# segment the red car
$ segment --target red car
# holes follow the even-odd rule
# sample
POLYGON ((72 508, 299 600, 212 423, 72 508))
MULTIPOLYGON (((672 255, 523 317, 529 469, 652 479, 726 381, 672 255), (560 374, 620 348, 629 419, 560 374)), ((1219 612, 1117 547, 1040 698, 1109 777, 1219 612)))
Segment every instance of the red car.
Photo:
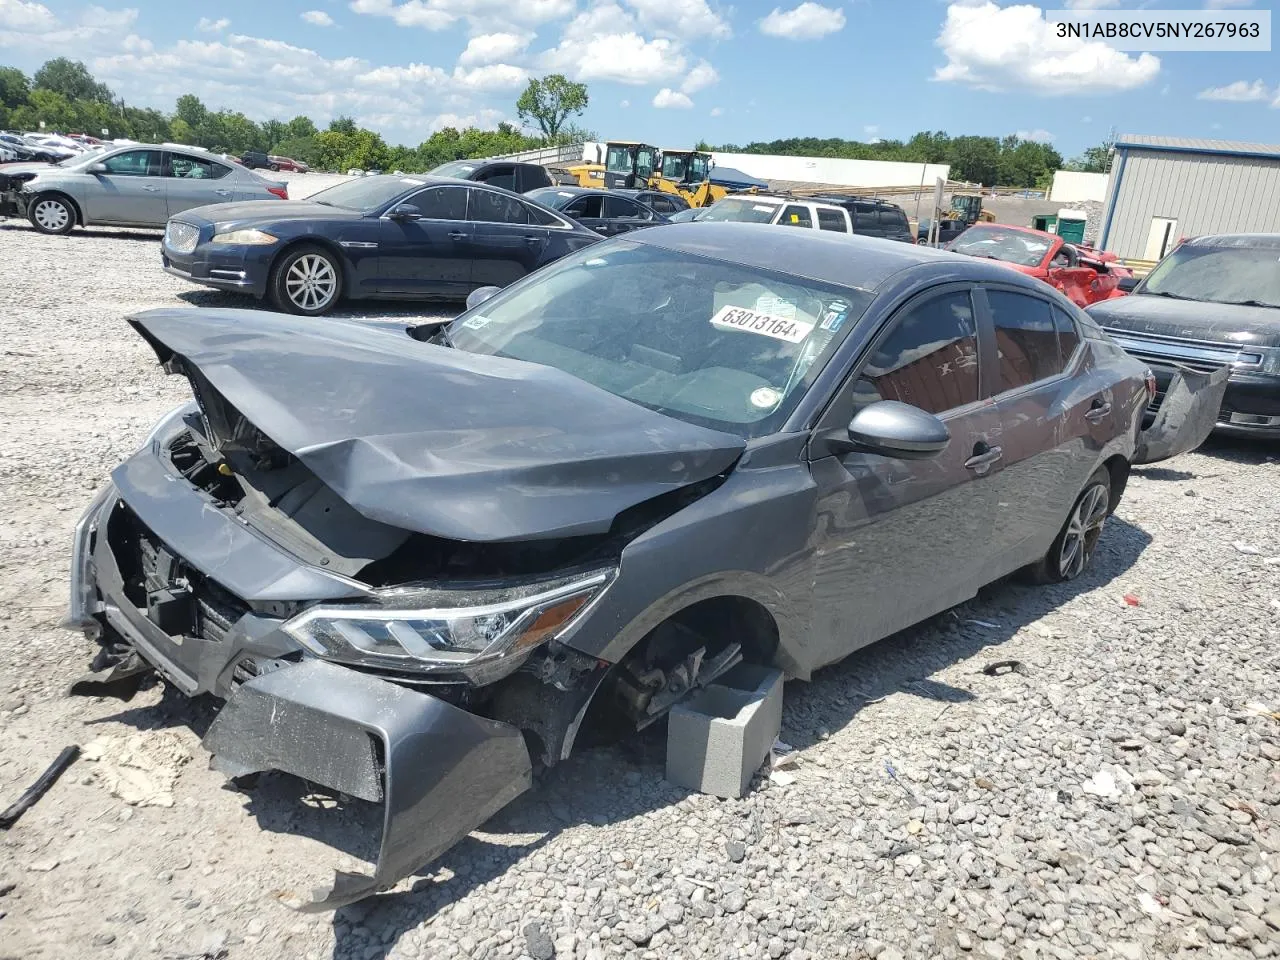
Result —
POLYGON ((1116 263, 1115 255, 1066 243, 1058 235, 1029 228, 998 224, 976 224, 965 231, 946 247, 951 251, 1000 261, 1017 270, 1045 281, 1059 290, 1079 306, 1126 295, 1120 287, 1120 279, 1133 276, 1132 271, 1116 263))
POLYGON ((273 156, 268 157, 270 164, 269 168, 273 171, 279 170, 303 173, 308 172, 309 167, 306 163, 281 156, 273 156))

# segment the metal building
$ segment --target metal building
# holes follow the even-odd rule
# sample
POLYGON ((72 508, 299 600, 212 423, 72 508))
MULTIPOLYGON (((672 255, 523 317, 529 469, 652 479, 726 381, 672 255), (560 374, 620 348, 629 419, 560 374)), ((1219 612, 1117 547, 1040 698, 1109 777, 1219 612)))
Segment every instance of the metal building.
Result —
POLYGON ((1158 260, 1183 237, 1217 233, 1280 232, 1280 146, 1206 139, 1126 135, 1115 142, 1110 177, 1098 245, 1124 258, 1158 260))

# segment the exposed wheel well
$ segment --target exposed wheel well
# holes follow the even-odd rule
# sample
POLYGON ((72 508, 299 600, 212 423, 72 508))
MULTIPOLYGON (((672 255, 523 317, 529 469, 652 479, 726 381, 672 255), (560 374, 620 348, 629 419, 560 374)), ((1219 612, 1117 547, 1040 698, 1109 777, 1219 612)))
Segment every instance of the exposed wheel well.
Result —
POLYGON ((1104 464, 1110 476, 1110 497, 1109 512, 1114 512, 1126 488, 1131 468, 1130 462, 1124 457, 1120 455, 1113 455, 1104 464))
MULTIPOLYGON (((771 613, 757 601, 742 596, 720 596, 701 601, 683 609, 663 623, 676 623, 711 642, 713 649, 733 641, 742 646, 743 659, 748 662, 765 664, 771 661, 778 644, 778 627, 771 613)), ((661 625, 638 644, 637 649, 662 629, 661 625)))
POLYGON ((82 212, 77 202, 68 194, 62 191, 54 189, 40 191, 31 202, 32 206, 43 197, 55 197, 66 202, 73 212, 76 224, 84 225, 84 220, 82 212))

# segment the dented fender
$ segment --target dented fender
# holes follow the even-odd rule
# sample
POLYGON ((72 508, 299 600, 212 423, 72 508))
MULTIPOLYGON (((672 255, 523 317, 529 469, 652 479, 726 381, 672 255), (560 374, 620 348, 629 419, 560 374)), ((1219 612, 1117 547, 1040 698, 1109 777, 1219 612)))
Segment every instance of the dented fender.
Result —
POLYGON ((1203 443, 1214 429, 1232 370, 1228 365, 1209 373, 1200 372, 1179 365, 1151 426, 1140 432, 1133 462, 1137 464, 1155 463, 1194 450, 1203 443))
POLYGON ((209 729, 202 744, 213 754, 211 766, 233 777, 268 770, 280 770, 384 806, 384 826, 378 861, 373 876, 337 871, 332 886, 316 891, 316 899, 298 908, 306 913, 335 909, 387 889, 448 849, 532 785, 531 761, 521 732, 513 726, 476 716, 439 699, 357 671, 314 659, 251 678, 234 692, 209 729))

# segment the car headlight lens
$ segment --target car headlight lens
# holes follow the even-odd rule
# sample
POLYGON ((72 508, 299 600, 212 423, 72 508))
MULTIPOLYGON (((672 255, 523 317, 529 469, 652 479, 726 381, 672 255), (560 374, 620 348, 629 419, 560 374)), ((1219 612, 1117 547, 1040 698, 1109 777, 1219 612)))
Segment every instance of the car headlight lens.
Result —
POLYGON ((1262 355, 1262 372, 1271 375, 1280 376, 1280 348, 1266 348, 1259 351, 1262 355))
POLYGON ((515 669, 535 648, 566 631, 613 580, 614 570, 604 571, 507 590, 466 591, 408 587, 381 592, 377 605, 316 605, 285 623, 282 629, 307 650, 323 659, 401 672, 460 674, 477 682, 489 682, 515 669))
POLYGON ((266 245, 276 243, 278 238, 261 230, 253 229, 231 231, 214 235, 211 242, 225 244, 252 245, 266 245))

